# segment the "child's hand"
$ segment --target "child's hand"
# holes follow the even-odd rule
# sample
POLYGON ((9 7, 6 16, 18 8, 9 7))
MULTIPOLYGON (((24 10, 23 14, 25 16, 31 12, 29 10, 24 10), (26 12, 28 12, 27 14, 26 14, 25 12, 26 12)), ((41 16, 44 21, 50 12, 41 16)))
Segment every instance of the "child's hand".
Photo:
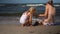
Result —
POLYGON ((40 16, 40 15, 41 14, 37 15, 40 16))

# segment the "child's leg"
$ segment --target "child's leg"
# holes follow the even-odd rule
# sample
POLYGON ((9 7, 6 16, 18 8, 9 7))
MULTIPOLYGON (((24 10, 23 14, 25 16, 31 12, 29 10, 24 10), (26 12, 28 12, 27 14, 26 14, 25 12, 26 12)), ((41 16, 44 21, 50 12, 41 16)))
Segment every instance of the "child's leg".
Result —
POLYGON ((25 21, 24 26, 29 25, 29 21, 27 19, 26 22, 25 21))
POLYGON ((26 26, 24 25, 26 24, 22 24, 22 27, 26 26))

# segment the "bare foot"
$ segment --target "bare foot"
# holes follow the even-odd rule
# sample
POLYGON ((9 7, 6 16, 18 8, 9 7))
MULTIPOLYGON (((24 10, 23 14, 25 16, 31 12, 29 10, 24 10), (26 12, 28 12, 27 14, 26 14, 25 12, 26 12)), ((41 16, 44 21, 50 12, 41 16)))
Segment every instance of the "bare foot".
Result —
POLYGON ((21 26, 24 27, 26 25, 22 24, 21 26))

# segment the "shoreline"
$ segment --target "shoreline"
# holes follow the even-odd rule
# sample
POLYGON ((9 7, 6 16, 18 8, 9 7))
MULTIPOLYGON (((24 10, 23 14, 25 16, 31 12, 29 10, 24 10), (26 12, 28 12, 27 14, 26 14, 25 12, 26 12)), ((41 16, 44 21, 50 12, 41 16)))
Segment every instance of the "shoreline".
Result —
MULTIPOLYGON (((20 17, 21 16, 0 16, 0 24, 21 24, 19 23, 20 17)), ((60 16, 56 16, 55 18, 55 22, 60 22, 60 16)))

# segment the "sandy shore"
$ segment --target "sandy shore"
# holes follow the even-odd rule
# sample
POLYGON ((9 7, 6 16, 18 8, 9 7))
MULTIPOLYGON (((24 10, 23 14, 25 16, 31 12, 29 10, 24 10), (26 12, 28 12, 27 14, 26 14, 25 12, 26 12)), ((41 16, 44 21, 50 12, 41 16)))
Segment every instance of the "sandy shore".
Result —
POLYGON ((19 25, 0 25, 0 34, 60 34, 60 26, 43 26, 43 25, 32 27, 22 27, 19 25))
MULTIPOLYGON (((60 23, 59 24, 59 25, 51 26, 46 26, 40 25, 32 27, 26 27, 28 26, 24 27, 21 27, 20 23, 19 22, 19 17, 5 17, 1 16, 0 19, 0 34, 60 34, 60 27, 60 23)), ((56 22, 59 22, 60 22, 60 20, 60 18, 56 17, 56 22)))
POLYGON ((0 16, 0 24, 21 24, 19 22, 19 18, 16 16, 0 16))

